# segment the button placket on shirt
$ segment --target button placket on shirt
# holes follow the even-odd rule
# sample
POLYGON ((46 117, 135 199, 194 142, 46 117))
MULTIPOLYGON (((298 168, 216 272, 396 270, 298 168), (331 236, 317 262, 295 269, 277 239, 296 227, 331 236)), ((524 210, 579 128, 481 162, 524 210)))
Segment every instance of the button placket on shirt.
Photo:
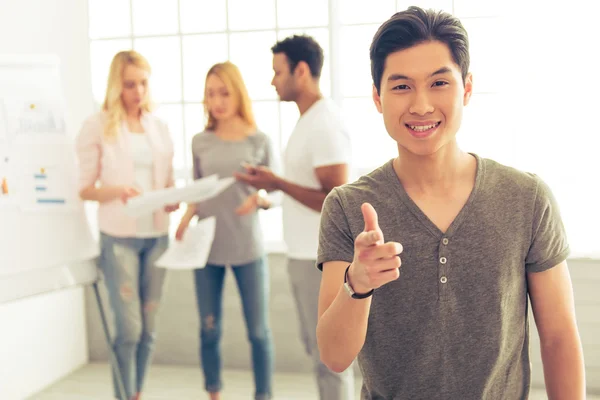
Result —
POLYGON ((447 288, 449 280, 449 251, 448 249, 450 241, 447 237, 443 237, 440 241, 438 252, 438 271, 439 269, 438 283, 440 287, 440 294, 443 299, 447 293, 447 288))

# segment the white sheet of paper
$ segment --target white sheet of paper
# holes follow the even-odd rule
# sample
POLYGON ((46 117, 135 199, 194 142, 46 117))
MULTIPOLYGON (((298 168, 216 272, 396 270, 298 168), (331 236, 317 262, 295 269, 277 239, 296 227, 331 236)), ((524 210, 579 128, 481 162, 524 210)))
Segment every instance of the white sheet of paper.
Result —
POLYGON ((129 199, 125 208, 128 215, 135 218, 149 214, 156 210, 164 207, 170 204, 174 204, 182 202, 191 203, 197 203, 215 197, 236 181, 233 177, 218 179, 217 175, 211 175, 211 176, 197 180, 187 186, 180 188, 168 188, 144 193, 139 196, 129 199))
POLYGON ((205 267, 211 248, 214 237, 216 222, 216 217, 209 217, 200 221, 194 226, 188 227, 181 241, 172 241, 165 253, 158 259, 155 265, 159 267, 170 269, 197 269, 205 267))

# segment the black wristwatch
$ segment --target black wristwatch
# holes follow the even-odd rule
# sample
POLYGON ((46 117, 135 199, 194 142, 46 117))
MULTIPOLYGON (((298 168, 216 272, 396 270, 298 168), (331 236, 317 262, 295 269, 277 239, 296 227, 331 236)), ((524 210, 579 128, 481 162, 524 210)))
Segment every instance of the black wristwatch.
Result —
POLYGON ((363 294, 357 293, 355 292, 348 281, 347 276, 348 278, 348 272, 351 264, 350 264, 345 271, 344 278, 344 287, 346 291, 350 296, 351 297, 355 299, 362 299, 370 297, 374 292, 374 289, 372 289, 368 292, 363 294))

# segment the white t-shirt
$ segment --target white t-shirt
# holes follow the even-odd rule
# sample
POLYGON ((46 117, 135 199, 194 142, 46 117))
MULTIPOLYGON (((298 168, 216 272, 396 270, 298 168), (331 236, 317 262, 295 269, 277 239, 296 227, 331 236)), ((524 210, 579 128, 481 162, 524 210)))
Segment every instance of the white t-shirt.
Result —
MULTIPOLYGON (((332 100, 322 99, 312 105, 299 119, 290 137, 283 157, 284 175, 285 179, 295 184, 312 189, 320 189, 321 185, 316 174, 315 168, 338 164, 350 164, 351 158, 351 145, 349 135, 342 122, 340 110, 332 100)), ((304 260, 316 260, 317 255, 320 218, 320 213, 313 210, 297 201, 290 196, 285 195, 282 202, 283 223, 284 239, 288 250, 287 254, 289 258, 304 260)))
MULTIPOLYGON (((148 138, 145 133, 134 133, 126 131, 129 138, 131 153, 134 164, 135 181, 134 186, 143 193, 153 190, 153 155, 151 146, 148 138)), ((141 238, 148 238, 161 236, 161 234, 156 232, 154 226, 154 219, 153 214, 147 214, 137 219, 137 226, 136 237, 141 238)))

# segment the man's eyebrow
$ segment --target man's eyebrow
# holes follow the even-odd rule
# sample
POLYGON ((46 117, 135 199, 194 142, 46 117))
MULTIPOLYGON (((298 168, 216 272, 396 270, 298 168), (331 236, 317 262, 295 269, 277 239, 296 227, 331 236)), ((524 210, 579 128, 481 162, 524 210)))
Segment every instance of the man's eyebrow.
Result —
MULTIPOLYGON (((413 79, 405 75, 401 74, 392 74, 388 77, 388 81, 405 80, 413 80, 413 79)), ((433 77, 433 76, 447 73, 451 72, 450 68, 448 67, 442 67, 430 74, 429 77, 433 77)))

